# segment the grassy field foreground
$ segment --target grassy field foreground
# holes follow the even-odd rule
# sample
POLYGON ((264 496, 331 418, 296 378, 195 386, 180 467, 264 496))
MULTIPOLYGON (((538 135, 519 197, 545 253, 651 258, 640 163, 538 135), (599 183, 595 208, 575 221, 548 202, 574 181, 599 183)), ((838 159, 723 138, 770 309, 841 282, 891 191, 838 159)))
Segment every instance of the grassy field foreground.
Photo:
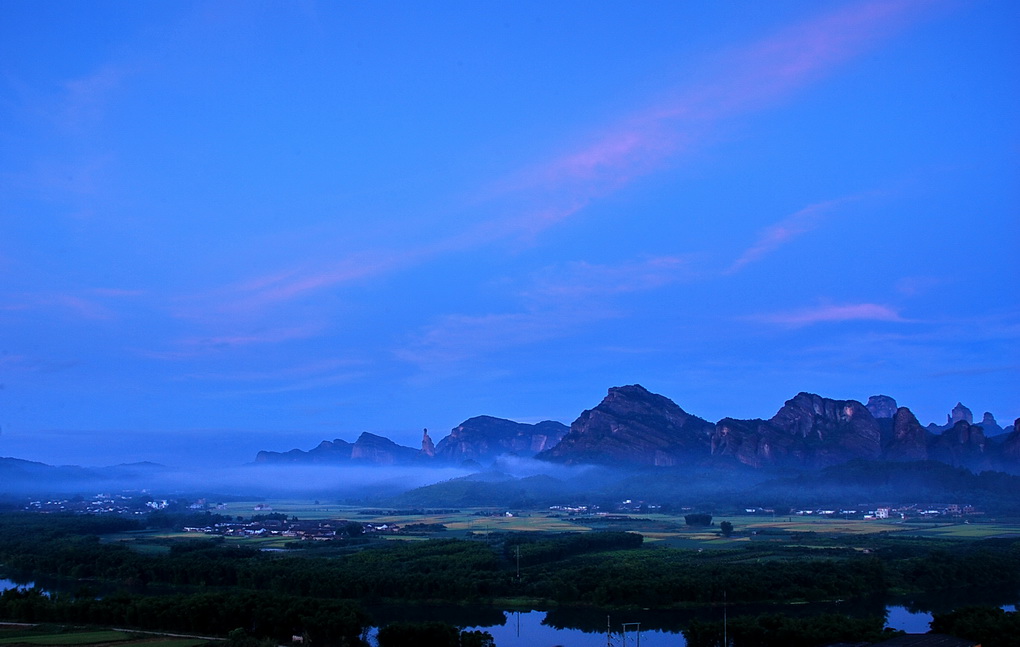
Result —
POLYGON ((219 644, 219 641, 211 641, 201 638, 191 638, 114 630, 79 630, 47 625, 32 626, 20 625, 2 625, 0 629, 0 645, 21 646, 25 645, 40 646, 76 646, 87 645, 93 647, 103 647, 107 645, 122 647, 150 646, 155 647, 200 647, 206 645, 219 644))

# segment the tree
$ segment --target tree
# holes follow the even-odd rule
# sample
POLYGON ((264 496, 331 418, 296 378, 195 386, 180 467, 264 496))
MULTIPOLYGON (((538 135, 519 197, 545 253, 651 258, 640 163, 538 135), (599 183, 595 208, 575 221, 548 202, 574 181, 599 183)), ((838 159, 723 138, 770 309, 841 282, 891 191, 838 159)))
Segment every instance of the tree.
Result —
POLYGON ((724 537, 730 537, 733 532, 733 524, 728 521, 722 521, 720 524, 720 529, 724 537))
POLYGON ((494 641, 490 633, 478 631, 459 631, 455 626, 442 622, 431 621, 422 623, 402 622, 391 623, 380 629, 377 638, 380 647, 404 647, 412 644, 418 647, 495 647, 494 641))
POLYGON ((692 513, 684 516, 685 522, 688 526, 708 526, 712 525, 712 515, 704 513, 692 513))
POLYGON ((1020 615, 1016 612, 1006 612, 1000 608, 971 606, 944 614, 935 614, 931 625, 932 631, 980 642, 983 647, 1017 647, 1020 643, 1020 615))
POLYGON ((345 522, 341 527, 341 532, 351 538, 360 537, 364 532, 364 528, 362 523, 354 521, 345 522))

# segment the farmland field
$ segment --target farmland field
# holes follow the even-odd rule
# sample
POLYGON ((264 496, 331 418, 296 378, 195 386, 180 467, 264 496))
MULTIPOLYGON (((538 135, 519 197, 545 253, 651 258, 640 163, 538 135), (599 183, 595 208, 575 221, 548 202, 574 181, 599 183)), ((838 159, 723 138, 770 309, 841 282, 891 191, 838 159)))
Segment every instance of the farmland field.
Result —
MULTIPOLYGON (((551 533, 619 530, 641 533, 649 543, 678 548, 705 549, 732 548, 749 542, 798 543, 804 532, 819 536, 844 536, 863 537, 880 534, 959 539, 980 539, 992 537, 1020 537, 1020 523, 1013 520, 970 521, 959 519, 922 520, 860 519, 816 516, 715 514, 711 526, 687 526, 683 515, 654 512, 632 512, 609 514, 572 514, 557 510, 542 509, 510 511, 490 508, 464 508, 452 510, 383 510, 291 499, 263 501, 242 501, 227 503, 210 512, 228 517, 249 519, 254 515, 280 514, 306 521, 333 519, 405 528, 412 525, 443 526, 443 531, 380 532, 379 536, 391 540, 418 540, 431 537, 464 538, 473 535, 513 532, 551 533), (733 536, 722 536, 720 525, 725 520, 733 525, 733 536)), ((172 531, 142 531, 105 536, 104 541, 123 542, 140 552, 155 554, 167 551, 174 541, 201 538, 201 533, 172 531)), ((267 549, 280 549, 296 540, 275 534, 270 536, 227 537, 227 541, 267 549)))
POLYGON ((0 629, 0 645, 32 645, 45 646, 88 645, 96 647, 107 645, 115 645, 119 647, 130 647, 143 645, 157 647, 198 647, 202 645, 215 644, 203 639, 178 637, 133 633, 115 630, 77 631, 59 631, 51 627, 35 627, 27 626, 9 627, 0 629))

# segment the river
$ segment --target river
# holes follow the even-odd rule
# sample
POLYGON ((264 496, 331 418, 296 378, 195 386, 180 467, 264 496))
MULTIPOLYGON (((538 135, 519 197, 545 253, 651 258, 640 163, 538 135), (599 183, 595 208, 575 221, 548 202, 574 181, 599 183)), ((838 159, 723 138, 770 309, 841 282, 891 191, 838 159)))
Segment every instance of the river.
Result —
MULTIPOLYGON (((639 633, 641 647, 683 647, 686 643, 680 630, 691 620, 723 621, 723 607, 665 611, 642 610, 628 611, 564 607, 547 610, 497 610, 485 607, 452 607, 448 606, 406 607, 372 607, 366 610, 379 622, 440 620, 463 628, 488 632, 493 636, 497 647, 595 647, 606 645, 607 621, 612 634, 613 647, 636 647, 639 633)), ((725 610, 729 617, 770 613, 800 616, 834 613, 860 617, 885 615, 886 626, 911 633, 927 633, 933 613, 944 613, 969 604, 998 606, 1008 611, 1016 611, 1020 598, 1020 588, 1013 586, 976 589, 960 589, 908 596, 884 597, 839 602, 792 605, 731 605, 725 610)))
MULTIPOLYGON (((608 623, 614 647, 636 647, 639 639, 643 647, 683 647, 686 643, 680 631, 691 619, 722 621, 723 607, 671 611, 641 610, 628 611, 564 607, 547 610, 504 610, 483 606, 438 605, 434 606, 375 606, 366 608, 379 624, 395 621, 417 621, 440 620, 466 629, 484 631, 493 635, 497 647, 596 647, 607 644, 606 636, 608 623)), ((885 614, 887 626, 911 633, 925 633, 933 615, 971 604, 998 606, 1009 611, 1016 611, 1020 598, 1020 589, 1011 586, 953 590, 907 596, 797 605, 730 605, 725 609, 728 616, 780 613, 802 616, 823 613, 839 613, 854 616, 875 616, 885 614)), ((16 588, 31 588, 35 583, 26 578, 0 578, 0 591, 16 588)))

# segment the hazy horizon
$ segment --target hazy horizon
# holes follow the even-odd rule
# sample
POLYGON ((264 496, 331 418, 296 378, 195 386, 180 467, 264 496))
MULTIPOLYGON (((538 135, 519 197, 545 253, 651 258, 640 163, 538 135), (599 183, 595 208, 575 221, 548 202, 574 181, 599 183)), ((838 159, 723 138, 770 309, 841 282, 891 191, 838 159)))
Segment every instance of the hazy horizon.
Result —
POLYGON ((925 423, 940 423, 958 401, 1007 425, 1020 415, 1020 272, 1018 87, 1020 3, 902 0, 599 4, 419 5, 126 3, 101 0, 77 5, 8 1, 0 9, 0 454, 52 463, 170 462, 189 453, 208 465, 250 462, 259 449, 283 451, 370 432, 416 447, 426 426, 436 442, 473 415, 570 423, 614 386, 638 383, 705 419, 769 417, 801 390, 841 400, 889 394, 925 423))
MULTIPOLYGON (((307 431, 289 430, 252 432, 241 430, 197 429, 190 430, 40 430, 30 434, 13 434, 0 432, 0 457, 10 457, 56 465, 75 465, 99 467, 141 462, 154 462, 173 467, 236 467, 255 462, 258 451, 286 452, 293 449, 310 450, 322 442, 338 439, 353 442, 364 432, 386 437, 400 445, 419 448, 422 438, 422 430, 381 430, 367 429, 323 435, 307 431)), ((437 444, 454 429, 454 425, 445 430, 429 429, 429 436, 437 444)), ((919 420, 923 427, 929 424, 944 425, 946 420, 919 420)), ((1012 425, 1014 421, 995 417, 1000 427, 1012 425)), ((975 423, 980 423, 983 412, 972 410, 975 423)), ((533 424, 547 419, 516 421, 533 424)), ((756 417, 769 419, 776 411, 756 417)), ((557 421, 569 426, 571 419, 557 421)), ((687 411, 693 415, 700 415, 695 411, 687 411)))

